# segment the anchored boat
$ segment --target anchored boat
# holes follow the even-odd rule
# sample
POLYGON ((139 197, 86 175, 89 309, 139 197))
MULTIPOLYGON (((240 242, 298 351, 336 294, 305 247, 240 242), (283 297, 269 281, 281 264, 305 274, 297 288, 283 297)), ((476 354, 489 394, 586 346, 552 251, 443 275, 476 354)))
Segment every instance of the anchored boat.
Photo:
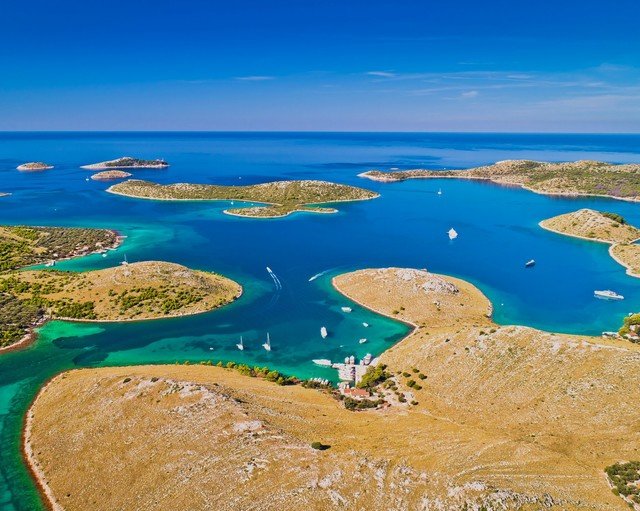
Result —
POLYGON ((262 344, 262 345, 265 350, 270 352, 271 350, 271 346, 269 333, 267 333, 267 338, 266 342, 262 344))
POLYGON ((323 339, 327 337, 328 335, 328 334, 327 330, 325 326, 323 326, 320 328, 320 332, 323 339))
POLYGON ((608 300, 623 300, 624 296, 618 294, 611 290, 597 290, 593 292, 596 298, 608 300))

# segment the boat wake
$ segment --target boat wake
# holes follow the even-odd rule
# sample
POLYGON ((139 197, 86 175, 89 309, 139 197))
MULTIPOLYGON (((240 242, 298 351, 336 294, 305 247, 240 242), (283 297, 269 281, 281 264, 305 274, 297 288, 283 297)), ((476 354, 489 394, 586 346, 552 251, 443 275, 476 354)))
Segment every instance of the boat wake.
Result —
POLYGON ((314 275, 307 280, 310 282, 311 282, 331 271, 330 269, 323 271, 314 275))
POLYGON ((281 282, 275 273, 268 267, 266 267, 267 272, 268 272, 272 279, 276 288, 277 291, 282 290, 282 286, 281 282))

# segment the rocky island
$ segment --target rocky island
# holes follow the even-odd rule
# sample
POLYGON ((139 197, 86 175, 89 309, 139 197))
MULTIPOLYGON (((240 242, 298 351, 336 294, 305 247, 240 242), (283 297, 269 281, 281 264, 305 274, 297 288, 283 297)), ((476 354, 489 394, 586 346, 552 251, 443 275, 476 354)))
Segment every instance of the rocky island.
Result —
POLYGON ((582 209, 577 211, 561 215, 541 221, 539 225, 543 228, 563 235, 610 244, 609 253, 617 262, 626 267, 629 275, 640 278, 640 245, 633 243, 640 239, 640 229, 626 223, 623 217, 615 213, 601 212, 589 209, 582 209))
POLYGON ((551 163, 526 160, 506 160, 491 165, 463 170, 436 170, 418 169, 399 171, 370 170, 359 175, 362 177, 383 182, 392 182, 418 178, 451 178, 485 180, 504 185, 521 187, 540 194, 570 196, 602 196, 631 201, 640 201, 640 164, 625 164, 619 165, 587 160, 573 162, 551 163))
POLYGON ((122 179, 127 178, 132 176, 131 173, 120 170, 106 170, 108 171, 103 171, 92 175, 90 179, 101 181, 106 181, 122 179))
POLYGON ((414 269, 388 268, 357 271, 336 277, 332 283, 341 293, 369 308, 415 326, 411 334, 381 356, 382 367, 363 389, 388 400, 388 407, 357 412, 347 410, 329 394, 297 385, 281 386, 228 369, 205 366, 149 366, 73 370, 57 376, 41 391, 27 415, 23 446, 26 457, 50 504, 70 511, 88 509, 105 510, 126 508, 133 499, 143 509, 292 509, 420 509, 424 503, 438 503, 434 509, 628 509, 626 500, 611 492, 609 484, 620 486, 618 460, 637 460, 637 401, 640 397, 640 347, 627 342, 548 333, 525 327, 497 325, 490 320, 491 303, 477 288, 461 280, 414 269))
POLYGON ((170 165, 163 159, 157 159, 149 160, 130 157, 122 157, 116 159, 83 166, 80 168, 91 170, 96 170, 120 168, 165 168, 170 165))
POLYGON ((258 218, 273 218, 286 216, 295 212, 336 213, 335 208, 317 206, 321 204, 364 200, 376 198, 378 194, 365 189, 323 181, 304 180, 300 181, 280 181, 244 186, 230 186, 182 183, 165 185, 139 180, 129 180, 109 187, 108 192, 135 198, 162 200, 236 200, 246 202, 259 202, 260 206, 244 207, 227 209, 223 212, 231 215, 258 218))
POLYGON ((53 168, 53 166, 43 162, 28 162, 30 163, 25 163, 18 166, 17 170, 21 171, 30 172, 36 172, 51 169, 53 168))

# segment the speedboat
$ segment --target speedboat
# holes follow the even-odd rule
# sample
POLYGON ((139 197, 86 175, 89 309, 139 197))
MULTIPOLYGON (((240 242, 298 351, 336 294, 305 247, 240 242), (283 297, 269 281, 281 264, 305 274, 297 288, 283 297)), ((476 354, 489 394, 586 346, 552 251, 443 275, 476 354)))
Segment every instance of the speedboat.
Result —
POLYGON ((320 332, 323 339, 327 337, 328 335, 328 334, 327 330, 325 326, 323 326, 320 328, 320 332))
POLYGON ((348 313, 352 312, 352 308, 347 306, 340 307, 343 312, 348 313))
POLYGON ((369 324, 367 322, 364 322, 362 323, 363 327, 367 328, 365 327, 369 327, 369 324))
POLYGON ((242 351, 244 350, 243 339, 241 335, 240 340, 240 342, 236 344, 237 348, 242 351))
POLYGON ((535 266, 536 263, 535 260, 531 259, 525 263, 525 267, 528 268, 535 266))
POLYGON ((608 300, 623 300, 624 296, 618 294, 611 290, 596 290, 593 295, 597 298, 608 300))
POLYGON ((359 340, 359 344, 363 344, 367 342, 367 339, 366 338, 362 338, 359 340))

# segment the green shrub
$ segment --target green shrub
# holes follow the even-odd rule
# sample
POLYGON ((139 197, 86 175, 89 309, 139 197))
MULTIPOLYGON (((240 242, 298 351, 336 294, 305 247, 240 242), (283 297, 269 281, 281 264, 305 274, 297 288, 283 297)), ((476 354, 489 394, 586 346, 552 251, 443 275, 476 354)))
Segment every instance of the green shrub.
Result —
POLYGON ((328 445, 315 441, 317 442, 313 442, 311 445, 312 448, 318 450, 326 450, 330 448, 330 445, 328 445))

